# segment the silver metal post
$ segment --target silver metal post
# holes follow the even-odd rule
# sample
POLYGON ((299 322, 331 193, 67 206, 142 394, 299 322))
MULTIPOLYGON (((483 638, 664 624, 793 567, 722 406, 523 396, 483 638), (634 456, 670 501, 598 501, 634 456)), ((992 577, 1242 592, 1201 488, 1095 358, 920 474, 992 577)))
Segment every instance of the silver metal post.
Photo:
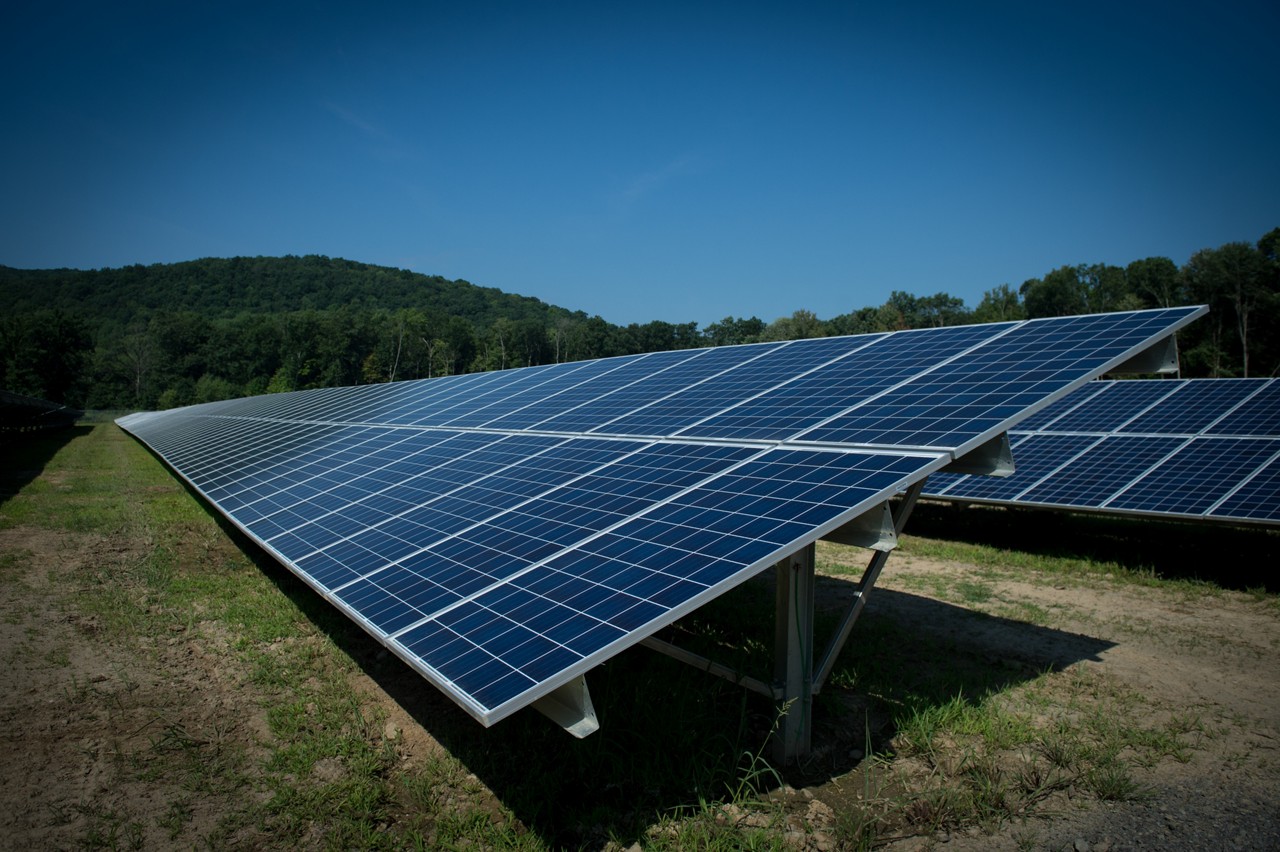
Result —
POLYGON ((813 685, 813 634, 815 567, 815 546, 810 544, 777 565, 775 660, 775 678, 782 690, 781 708, 784 712, 775 735, 774 756, 779 763, 788 763, 810 752, 813 685))

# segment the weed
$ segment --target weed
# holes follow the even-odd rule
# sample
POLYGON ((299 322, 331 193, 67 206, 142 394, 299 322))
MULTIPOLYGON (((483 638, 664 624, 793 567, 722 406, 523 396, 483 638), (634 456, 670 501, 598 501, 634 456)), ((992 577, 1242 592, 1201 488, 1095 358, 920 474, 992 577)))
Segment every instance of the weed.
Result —
POLYGON ((1118 802, 1133 801, 1146 797, 1149 793, 1147 789, 1134 780, 1127 764, 1116 756, 1106 756, 1102 761, 1087 770, 1084 777, 1085 785, 1090 791, 1101 800, 1118 802))
POLYGON ((193 815, 193 811, 189 798, 184 797, 173 800, 170 804, 168 809, 162 816, 157 818, 156 822, 159 827, 166 830, 169 840, 176 840, 183 832, 193 815))
POLYGON ((74 809, 85 818, 87 824, 79 845, 88 849, 121 850, 138 850, 145 847, 145 828, 141 822, 131 819, 125 814, 112 810, 81 804, 74 809))
POLYGON ((994 591, 989 584, 963 581, 956 584, 956 590, 961 601, 968 603, 982 603, 992 599, 994 591))

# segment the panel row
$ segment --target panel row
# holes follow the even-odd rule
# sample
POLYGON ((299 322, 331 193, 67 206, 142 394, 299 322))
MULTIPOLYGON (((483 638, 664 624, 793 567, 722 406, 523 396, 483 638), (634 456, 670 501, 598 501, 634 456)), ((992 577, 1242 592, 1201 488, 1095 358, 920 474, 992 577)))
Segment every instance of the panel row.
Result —
POLYGON ((1070 391, 1085 374, 1094 375, 1118 363, 1122 355, 1192 320, 1203 309, 1173 309, 944 328, 659 353, 401 383, 311 391, 210 404, 186 410, 194 416, 292 420, 301 419, 328 424, 406 426, 437 428, 778 442, 794 441, 845 446, 925 447, 964 452, 998 433, 1002 424, 1070 391))
POLYGON ((500 719, 905 488, 1193 320, 1203 308, 1174 309, 660 353, 381 385, 323 389, 214 403, 119 420, 256 541, 486 724, 500 719))
POLYGON ((1276 490, 1280 469, 1280 379, 1193 379, 1094 382, 1051 406, 1011 433, 1016 470, 1012 476, 999 479, 941 474, 930 480, 929 496, 978 501, 1280 524, 1280 493, 1276 490))

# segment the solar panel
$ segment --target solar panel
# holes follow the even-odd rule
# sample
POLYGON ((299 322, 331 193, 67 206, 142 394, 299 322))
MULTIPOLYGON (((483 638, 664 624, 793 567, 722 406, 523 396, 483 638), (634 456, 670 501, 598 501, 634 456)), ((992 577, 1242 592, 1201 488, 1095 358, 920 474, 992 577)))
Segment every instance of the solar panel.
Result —
POLYGON ((1276 481, 1280 449, 1280 379, 1159 379, 1092 382, 1058 401, 1010 433, 1017 469, 1013 475, 999 480, 943 473, 930 479, 927 496, 958 500, 1250 523, 1280 523, 1280 495, 1276 481))
POLYGON ((596 665, 787 556, 882 506, 889 498, 1001 434, 1011 425, 1166 338, 1205 309, 1172 309, 659 353, 407 382, 269 395, 120 418, 120 425, 151 448, 237 526, 485 725, 558 691, 596 665))

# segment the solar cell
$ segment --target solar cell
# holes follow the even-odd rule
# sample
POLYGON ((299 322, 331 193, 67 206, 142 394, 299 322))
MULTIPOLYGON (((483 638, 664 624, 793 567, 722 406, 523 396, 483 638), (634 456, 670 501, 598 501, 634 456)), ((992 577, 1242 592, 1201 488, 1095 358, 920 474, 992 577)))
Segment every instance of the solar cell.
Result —
MULTIPOLYGON (((756 344, 751 350, 728 347, 706 351, 697 358, 684 361, 660 372, 648 375, 625 387, 567 409, 548 400, 545 404, 530 407, 529 414, 543 418, 533 422, 532 429, 577 432, 596 431, 604 433, 614 431, 609 427, 615 420, 672 399, 675 394, 688 395, 692 389, 733 369, 753 364, 786 344, 778 343, 756 344)), ((664 430, 637 429, 639 434, 667 434, 664 430)), ((502 422, 490 425, 502 428, 509 424, 502 422)), ((618 433, 627 434, 625 427, 618 433)))
POLYGON ((1089 383, 1075 392, 1065 396, 1046 406, 1041 410, 1019 422, 1018 427, 1020 431, 1033 432, 1041 430, 1058 418, 1078 407, 1094 395, 1111 386, 1112 382, 1102 381, 1095 381, 1089 383))
POLYGON ((394 638, 421 655, 425 664, 483 705, 482 712, 499 716, 536 698, 538 682, 498 652, 514 632, 526 642, 543 649, 575 674, 593 666, 603 652, 635 632, 653 631, 719 594, 718 585, 741 576, 745 568, 782 557, 794 539, 853 510, 922 470, 938 464, 937 458, 771 450, 705 486, 695 488, 588 541, 394 638), (469 617, 475 622, 466 632, 455 626, 469 617), (447 635, 449 642, 439 649, 431 646, 447 635))
POLYGON ((1085 454, 1056 470, 1053 476, 1039 483, 1019 496, 1020 502, 1054 505, 1103 505, 1114 495, 1128 486, 1184 443, 1183 439, 1173 437, 1147 438, 1132 436, 1112 436, 1103 439, 1085 454))
POLYGON ((751 347, 724 347, 726 359, 737 355, 739 360, 728 369, 603 424, 589 431, 596 433, 621 435, 630 434, 669 436, 683 433, 695 424, 717 415, 823 366, 838 358, 872 344, 886 336, 877 334, 854 337, 813 339, 794 341, 760 355, 751 347))
POLYGON ((393 384, 302 391, 121 418, 120 424, 152 448, 237 525, 486 725, 550 693, 598 663, 818 538, 864 515, 973 447, 1188 323, 1204 309, 1181 309, 670 352, 393 384))
POLYGON ((737 439, 786 440, 921 373, 1007 330, 1008 325, 993 324, 903 332, 869 342, 867 346, 847 352, 826 363, 679 432, 681 436, 737 439))

